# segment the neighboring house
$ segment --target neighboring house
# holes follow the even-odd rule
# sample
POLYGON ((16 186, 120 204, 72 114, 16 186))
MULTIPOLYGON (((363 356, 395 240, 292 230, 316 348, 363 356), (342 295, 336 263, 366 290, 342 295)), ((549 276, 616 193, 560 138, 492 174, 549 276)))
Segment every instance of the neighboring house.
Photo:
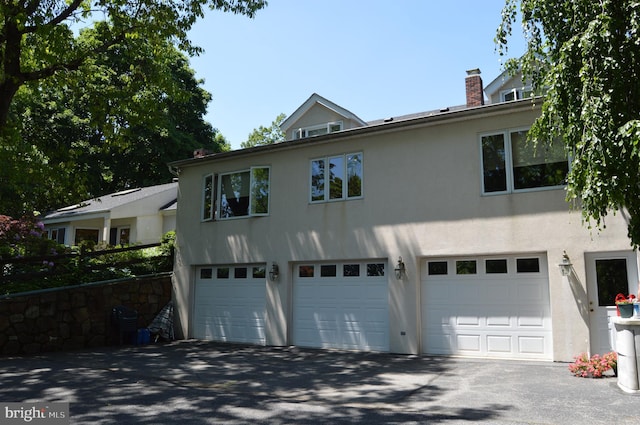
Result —
POLYGON ((62 208, 47 214, 42 220, 49 238, 67 245, 76 245, 85 240, 97 243, 101 242, 113 245, 138 243, 142 244, 159 242, 165 233, 175 229, 176 221, 178 182, 147 187, 130 189, 84 201, 78 204, 62 208))
POLYGON ((568 159, 560 142, 535 149, 525 143, 526 132, 540 112, 540 103, 523 98, 529 90, 522 83, 504 75, 488 85, 486 102, 479 70, 472 70, 466 78, 467 105, 365 123, 350 112, 315 94, 282 124, 288 142, 192 158, 169 164, 179 176, 179 203, 174 284, 178 332, 185 337, 281 346, 291 345, 415 354, 451 354, 464 356, 569 361, 580 352, 602 353, 609 350, 608 316, 615 314, 613 299, 618 292, 637 292, 638 256, 630 247, 623 213, 609 216, 605 230, 588 229, 578 211, 567 204, 565 187, 568 159))

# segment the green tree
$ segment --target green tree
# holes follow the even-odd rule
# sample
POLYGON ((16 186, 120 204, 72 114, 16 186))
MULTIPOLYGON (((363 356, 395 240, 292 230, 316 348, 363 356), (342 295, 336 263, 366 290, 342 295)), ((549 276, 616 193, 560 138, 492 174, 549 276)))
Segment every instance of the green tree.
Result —
POLYGON ((146 186, 170 181, 171 177, 166 162, 190 157, 195 149, 202 148, 215 152, 228 149, 228 143, 203 119, 211 95, 204 90, 188 65, 188 59, 171 44, 166 42, 162 50, 141 40, 136 45, 111 49, 84 64, 94 70, 61 78, 55 77, 21 86, 14 102, 11 118, 19 125, 20 136, 15 143, 0 146, 0 159, 3 165, 0 175, 0 211, 17 216, 29 211, 46 211, 96 196, 130 187, 146 186))
POLYGON ((249 135, 247 141, 241 143, 241 148, 248 148, 256 146, 272 144, 282 142, 285 140, 285 136, 280 128, 280 124, 286 119, 286 114, 280 113, 269 127, 260 126, 259 128, 253 130, 249 135))
POLYGON ((603 228, 607 212, 619 210, 627 220, 629 237, 633 246, 640 246, 640 45, 640 2, 629 0, 506 0, 496 38, 500 54, 506 54, 512 27, 520 18, 528 50, 521 58, 508 60, 506 68, 512 72, 522 71, 524 78, 531 81, 537 93, 543 94, 541 115, 530 130, 530 139, 534 144, 562 137, 571 156, 571 165, 568 177, 568 199, 579 204, 586 221, 603 228))
POLYGON ((19 88, 30 81, 36 81, 71 72, 78 72, 85 63, 115 46, 128 46, 144 40, 151 45, 162 45, 169 40, 176 43, 180 49, 191 54, 198 54, 201 49, 192 45, 186 35, 198 17, 202 17, 206 7, 251 16, 266 5, 266 0, 177 0, 169 1, 147 0, 5 0, 0 3, 0 130, 5 130, 10 106, 19 88), (92 37, 79 37, 76 33, 90 32, 92 37))

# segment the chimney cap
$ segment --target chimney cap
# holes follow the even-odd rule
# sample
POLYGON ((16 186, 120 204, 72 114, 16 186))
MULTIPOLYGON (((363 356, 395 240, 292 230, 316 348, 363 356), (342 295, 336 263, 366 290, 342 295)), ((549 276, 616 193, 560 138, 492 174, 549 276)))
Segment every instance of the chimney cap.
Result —
POLYGON ((481 73, 480 69, 478 68, 473 68, 475 69, 468 70, 466 71, 467 75, 467 76, 471 76, 480 75, 481 73))

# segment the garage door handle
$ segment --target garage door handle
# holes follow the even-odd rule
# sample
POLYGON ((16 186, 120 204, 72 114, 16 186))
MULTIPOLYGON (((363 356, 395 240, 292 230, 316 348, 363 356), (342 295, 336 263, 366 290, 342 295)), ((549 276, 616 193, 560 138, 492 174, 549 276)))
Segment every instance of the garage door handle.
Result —
POLYGON ((595 309, 590 309, 590 312, 593 312, 594 310, 595 309))

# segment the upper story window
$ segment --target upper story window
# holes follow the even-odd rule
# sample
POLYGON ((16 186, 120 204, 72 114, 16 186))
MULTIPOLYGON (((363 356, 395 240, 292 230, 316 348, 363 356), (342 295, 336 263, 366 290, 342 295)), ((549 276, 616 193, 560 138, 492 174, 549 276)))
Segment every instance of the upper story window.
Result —
POLYGON ((523 99, 531 97, 533 93, 531 87, 522 87, 520 88, 515 88, 503 91, 500 94, 502 103, 504 102, 516 100, 523 99))
POLYGON ((339 131, 343 129, 343 121, 338 121, 336 122, 331 122, 324 124, 302 128, 296 130, 294 135, 295 139, 299 139, 309 137, 317 136, 339 131))
POLYGON ((310 203, 359 198, 363 196, 362 190, 363 168, 363 154, 359 152, 314 159, 310 163, 310 203))
POLYGON ((543 188, 563 187, 566 183, 566 178, 568 171, 568 159, 561 140, 557 140, 549 144, 539 145, 535 147, 527 142, 527 130, 510 130, 481 136, 481 150, 483 177, 483 193, 507 193, 515 191, 543 188))
POLYGON ((208 175, 204 177, 203 186, 203 194, 202 217, 203 221, 213 220, 216 216, 221 219, 234 218, 248 216, 261 216, 269 214, 270 172, 270 167, 251 167, 250 169, 241 171, 216 175, 208 175))

